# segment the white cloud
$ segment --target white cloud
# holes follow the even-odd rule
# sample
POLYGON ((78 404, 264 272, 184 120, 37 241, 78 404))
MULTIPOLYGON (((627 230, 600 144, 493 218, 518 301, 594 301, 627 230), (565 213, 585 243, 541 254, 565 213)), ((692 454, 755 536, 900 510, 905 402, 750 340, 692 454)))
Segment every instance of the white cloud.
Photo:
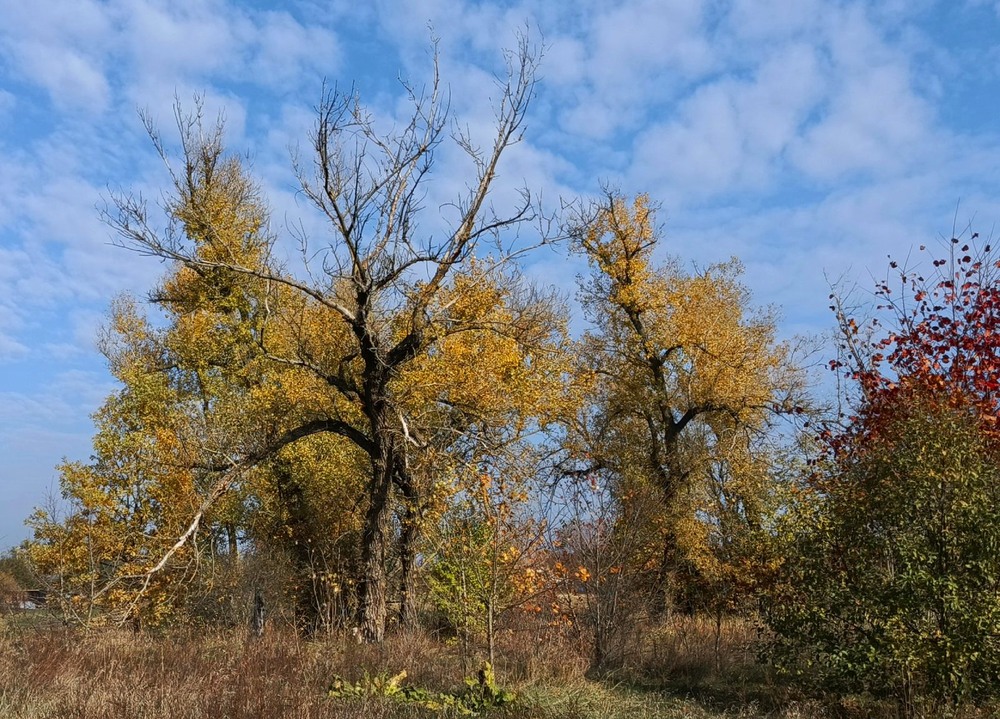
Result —
POLYGON ((237 3, 224 0, 197 0, 181 3, 152 0, 55 0, 41 4, 7 3, 0 10, 0 57, 6 56, 20 77, 45 89, 58 109, 79 109, 95 114, 113 108, 116 98, 115 84, 125 82, 125 96, 134 104, 135 94, 127 89, 162 87, 171 95, 175 87, 191 85, 199 89, 212 81, 227 80, 276 89, 298 88, 312 74, 336 72, 340 55, 338 40, 329 26, 303 24, 286 11, 250 11, 237 3))
MULTIPOLYGON (((824 186, 846 177, 876 176, 890 178, 941 154, 951 139, 939 129, 932 107, 914 83, 913 59, 888 39, 885 28, 859 5, 837 6, 803 3, 804 10, 785 0, 768 0, 769 11, 738 2, 731 16, 720 23, 721 40, 729 39, 732 46, 724 74, 710 81, 691 84, 664 121, 649 123, 635 140, 633 165, 628 174, 630 185, 651 189, 676 208, 738 191, 750 196, 767 196, 787 188, 799 173, 806 186, 824 186), (779 18, 775 23, 763 22, 763 16, 779 18)), ((892 27, 913 46, 919 46, 899 12, 891 16, 902 24, 892 27)))
POLYGON ((34 78, 48 90, 56 107, 73 108, 79 107, 94 112, 101 112, 107 107, 110 96, 110 90, 102 68, 91 59, 76 51, 69 49, 58 49, 46 44, 23 42, 18 49, 19 59, 25 72, 34 78))
POLYGON ((179 3, 156 0, 118 0, 114 10, 123 27, 117 39, 125 44, 129 60, 129 72, 138 77, 162 78, 168 81, 199 75, 210 75, 243 60, 237 36, 247 33, 245 16, 238 9, 213 0, 179 3))
POLYGON ((251 48, 251 70, 254 81, 275 88, 300 87, 305 78, 333 73, 337 70, 340 59, 340 49, 338 41, 333 32, 322 27, 304 26, 286 12, 264 12, 257 18, 258 22, 252 29, 250 38, 245 38, 251 48))
POLYGON ((0 327, 0 363, 24 359, 30 353, 30 349, 24 344, 5 332, 0 327))
POLYGON ((545 83, 563 87, 572 87, 583 80, 585 72, 586 47, 583 41, 574 37, 561 36, 547 40, 547 48, 545 54, 542 76, 545 83))
POLYGON ((58 373, 47 382, 43 388, 36 388, 32 391, 10 391, 0 392, 0 430, 9 433, 21 427, 48 427, 52 429, 60 429, 77 426, 81 418, 96 410, 116 385, 105 376, 96 372, 72 369, 58 373))
POLYGON ((585 52, 581 59, 572 41, 559 37, 555 46, 563 75, 577 82, 576 86, 566 88, 567 108, 560 113, 562 127, 568 132, 595 138, 606 138, 616 131, 641 126, 651 109, 673 98, 680 87, 706 76, 716 68, 719 58, 707 26, 707 4, 699 0, 678 0, 667 2, 652 0, 630 0, 594 12, 588 16, 588 25, 578 40, 585 52), (567 71, 565 54, 568 49, 578 56, 568 58, 580 65, 580 76, 576 79, 567 71))
POLYGON ((34 4, 14 2, 4 3, 0 11, 2 18, 5 38, 29 37, 55 44, 91 45, 107 39, 110 33, 114 30, 107 3, 96 0, 49 0, 44 3, 34 4))
POLYGON ((54 0, 43 4, 7 3, 0 10, 0 54, 6 55, 16 72, 45 89, 56 107, 66 109, 78 109, 98 113, 107 107, 111 93, 105 74, 105 52, 113 29, 107 8, 104 4, 87 0, 54 0))
POLYGON ((829 5, 821 0, 734 0, 731 11, 726 18, 726 22, 734 37, 747 43, 766 43, 813 35, 826 24, 829 5))
POLYGON ((637 186, 656 186, 664 195, 664 199, 675 202, 701 198, 738 189, 745 189, 753 193, 765 193, 771 189, 773 177, 783 153, 796 139, 802 127, 823 93, 824 83, 814 51, 801 43, 783 48, 762 64, 751 79, 741 82, 729 77, 701 86, 679 106, 675 119, 665 124, 653 125, 637 137, 631 180, 637 186))
POLYGON ((505 8, 496 3, 470 3, 459 0, 427 0, 423 2, 408 2, 404 0, 377 0, 376 4, 379 29, 389 34, 395 42, 407 69, 420 65, 426 56, 431 36, 439 38, 442 54, 449 57, 461 57, 466 61, 480 62, 487 58, 496 58, 503 47, 512 47, 516 34, 534 15, 525 4, 511 3, 505 8))
POLYGON ((644 79, 666 71, 688 79, 702 76, 716 65, 718 56, 708 41, 706 23, 707 4, 701 0, 632 0, 613 7, 593 17, 590 33, 593 43, 589 72, 597 91, 634 99, 633 93, 641 91, 644 79))
POLYGON ((831 180, 843 174, 858 171, 892 174, 921 159, 925 151, 933 147, 935 134, 925 103, 913 93, 905 69, 889 66, 871 68, 846 80, 830 101, 828 114, 806 133, 794 151, 797 165, 810 176, 824 180, 831 180))
MULTIPOLYGON (((729 187, 744 168, 743 132, 730 94, 725 87, 717 85, 701 89, 685 104, 682 119, 664 127, 652 128, 641 136, 636 143, 634 181, 639 186, 657 185, 664 189, 678 187, 686 195, 712 193, 729 187)), ((674 197, 677 192, 670 192, 669 196, 674 197)))

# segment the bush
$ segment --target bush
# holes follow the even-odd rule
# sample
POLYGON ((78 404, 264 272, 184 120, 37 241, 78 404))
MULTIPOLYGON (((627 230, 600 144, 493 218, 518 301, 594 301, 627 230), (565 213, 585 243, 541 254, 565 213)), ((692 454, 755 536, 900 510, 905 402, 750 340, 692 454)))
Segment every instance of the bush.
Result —
POLYGON ((913 714, 916 702, 927 701, 935 712, 951 711, 967 701, 983 699, 1000 691, 1000 596, 1000 473, 989 435, 982 431, 979 412, 959 396, 902 383, 868 405, 828 466, 817 472, 810 497, 789 520, 788 552, 783 588, 772 596, 767 619, 777 636, 776 653, 786 667, 808 668, 830 688, 896 696, 904 714, 913 714))

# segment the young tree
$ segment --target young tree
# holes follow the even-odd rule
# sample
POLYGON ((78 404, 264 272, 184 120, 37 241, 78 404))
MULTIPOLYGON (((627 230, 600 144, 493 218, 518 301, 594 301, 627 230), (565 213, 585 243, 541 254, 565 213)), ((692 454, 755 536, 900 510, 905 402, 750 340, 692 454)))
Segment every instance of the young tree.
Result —
POLYGON ((320 255, 322 270, 298 278, 225 251, 210 253, 198 250, 200 237, 212 248, 217 227, 200 198, 211 193, 222 148, 213 138, 206 144, 196 122, 182 127, 185 171, 174 178, 177 203, 166 208, 176 223, 163 233, 152 228, 142 199, 120 194, 109 218, 128 249, 177 261, 198 275, 240 275, 269 287, 279 287, 300 304, 300 320, 284 318, 276 322, 291 341, 275 347, 260 341, 269 362, 294 368, 323 387, 311 396, 301 396, 293 421, 265 442, 237 448, 210 468, 228 472, 210 492, 205 507, 226 490, 238 472, 312 433, 332 433, 347 439, 369 458, 362 537, 359 597, 362 633, 370 641, 382 640, 387 618, 387 561, 390 553, 394 490, 406 493, 412 485, 410 458, 419 428, 406 416, 404 370, 420 356, 433 351, 446 336, 467 330, 471 322, 449 315, 450 305, 439 301, 452 282, 488 240, 496 238, 497 263, 502 264, 514 254, 500 235, 535 218, 529 194, 509 214, 495 214, 488 201, 501 158, 508 147, 518 142, 534 88, 535 53, 525 40, 509 59, 508 76, 500 84, 495 136, 484 151, 467 135, 457 132, 449 138, 472 159, 473 173, 467 193, 455 199, 451 230, 439 239, 419 228, 421 205, 438 146, 448 139, 447 106, 436 73, 426 95, 410 90, 414 111, 405 125, 383 134, 354 95, 330 91, 321 98, 312 146, 315 156, 315 176, 300 168, 303 192, 328 219, 332 238, 320 255), (329 339, 317 347, 317 336, 329 339))
POLYGON ((557 561, 555 565, 559 602, 582 643, 590 646, 592 668, 599 671, 618 668, 625 658, 637 619, 645 604, 643 593, 646 571, 643 564, 648 555, 648 539, 646 531, 659 503, 657 499, 640 492, 620 492, 613 473, 597 471, 580 480, 561 483, 559 498, 563 505, 562 522, 555 533, 552 552, 557 561))
POLYGON ((899 282, 881 281, 876 288, 879 315, 866 327, 839 311, 844 354, 831 364, 857 383, 859 401, 844 424, 823 433, 828 451, 811 477, 798 512, 790 515, 790 554, 785 566, 785 592, 772 601, 770 622, 788 651, 808 654, 826 676, 847 685, 896 694, 906 715, 913 715, 917 698, 930 699, 938 712, 954 710, 962 702, 994 693, 1000 660, 995 638, 1000 630, 1000 559, 1000 497, 997 374, 1000 355, 995 329, 1000 318, 1000 265, 990 258, 988 245, 978 251, 953 239, 948 257, 933 259, 927 276, 891 263, 899 282))
POLYGON ((930 698, 941 711, 956 708, 962 701, 993 692, 1000 660, 993 638, 1000 629, 1000 566, 995 549, 1000 543, 1000 476, 997 471, 997 445, 985 433, 970 398, 901 378, 895 389, 871 399, 854 424, 863 434, 840 446, 828 466, 819 467, 811 488, 814 493, 790 521, 793 527, 781 591, 772 603, 768 618, 793 662, 806 659, 837 687, 894 693, 907 716, 913 713, 916 698, 930 698))
POLYGON ((539 496, 532 490, 534 462, 509 462, 503 467, 470 467, 459 481, 463 487, 451 500, 431 544, 433 551, 429 558, 427 576, 431 599, 459 633, 467 653, 471 637, 482 636, 486 641, 488 659, 492 665, 496 660, 496 640, 503 617, 535 600, 550 586, 543 563, 547 523, 544 511, 530 502, 539 496))

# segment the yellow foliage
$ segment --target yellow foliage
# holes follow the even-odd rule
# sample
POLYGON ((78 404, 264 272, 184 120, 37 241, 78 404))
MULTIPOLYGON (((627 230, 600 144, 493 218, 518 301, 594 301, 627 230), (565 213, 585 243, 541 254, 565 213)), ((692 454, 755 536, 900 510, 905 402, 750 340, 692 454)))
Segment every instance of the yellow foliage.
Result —
POLYGON ((590 397, 590 409, 579 416, 566 442, 571 453, 618 475, 616 490, 622 502, 633 502, 647 495, 646 486, 658 494, 659 514, 648 530, 647 559, 633 558, 638 565, 662 563, 657 571, 663 578, 674 568, 664 562, 685 562, 703 576, 720 576, 731 559, 723 550, 764 513, 771 482, 769 465, 753 438, 763 433, 774 414, 794 410, 793 401, 803 386, 801 374, 792 361, 790 347, 777 341, 773 312, 752 308, 749 292, 741 283, 743 267, 736 258, 691 273, 674 260, 654 264, 658 238, 654 210, 645 194, 631 201, 611 192, 592 218, 575 231, 576 246, 588 259, 593 275, 582 287, 581 299, 594 328, 580 340, 578 379, 590 397))

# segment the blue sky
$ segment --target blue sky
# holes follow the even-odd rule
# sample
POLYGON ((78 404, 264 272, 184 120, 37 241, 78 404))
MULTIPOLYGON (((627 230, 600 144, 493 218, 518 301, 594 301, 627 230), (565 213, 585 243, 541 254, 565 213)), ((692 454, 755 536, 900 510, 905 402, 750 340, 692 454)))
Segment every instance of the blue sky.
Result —
MULTIPOLYGON (((831 0, 533 0, 481 3, 453 0, 237 2, 233 0, 0 0, 0 548, 27 537, 22 519, 56 489, 59 459, 88 457, 91 413, 114 387, 94 343, 111 299, 125 290, 143 296, 165 269, 155 261, 113 247, 96 209, 110 188, 135 188, 156 199, 170 179, 145 136, 136 109, 146 108, 169 140, 175 96, 187 105, 200 92, 211 115, 224 110, 230 148, 248 153, 272 204, 275 230, 300 221, 318 241, 324 228, 296 194, 289 149, 306 139, 323 78, 357 88, 378 116, 388 121, 405 111, 397 77, 425 80, 429 66, 429 24, 440 39, 442 76, 450 88, 453 114, 476 133, 490 125, 491 75, 503 66, 500 52, 526 23, 547 48, 526 139, 510 153, 501 169, 498 203, 525 183, 550 201, 593 194, 604 180, 630 193, 645 191, 662 204, 666 251, 695 263, 741 257, 757 301, 782 307, 784 334, 828 329, 825 274, 867 280, 869 271, 884 272, 886 257, 950 233, 955 218, 988 236, 1000 216, 1000 3, 986 0, 838 2, 831 0)), ((572 293, 580 261, 554 252, 533 259, 529 272, 572 293)), ((434 191, 444 198, 466 170, 457 155, 443 154, 434 191)))

